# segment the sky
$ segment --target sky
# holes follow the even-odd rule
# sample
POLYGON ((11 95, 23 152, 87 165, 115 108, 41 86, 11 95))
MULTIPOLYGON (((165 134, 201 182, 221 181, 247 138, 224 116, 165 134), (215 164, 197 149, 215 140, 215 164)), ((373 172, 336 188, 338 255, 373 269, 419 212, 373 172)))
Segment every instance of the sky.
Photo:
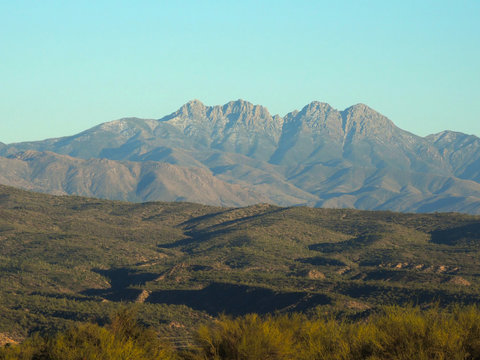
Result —
POLYGON ((176 110, 189 100, 198 99, 208 105, 216 105, 240 98, 267 107, 272 114, 284 115, 315 100, 325 102, 340 110, 357 103, 364 103, 390 118, 399 127, 422 136, 448 129, 480 136, 480 0, 326 1, 180 0, 98 1, 0 0, 0 142, 9 143, 72 135, 101 123, 125 117, 160 118, 176 110))

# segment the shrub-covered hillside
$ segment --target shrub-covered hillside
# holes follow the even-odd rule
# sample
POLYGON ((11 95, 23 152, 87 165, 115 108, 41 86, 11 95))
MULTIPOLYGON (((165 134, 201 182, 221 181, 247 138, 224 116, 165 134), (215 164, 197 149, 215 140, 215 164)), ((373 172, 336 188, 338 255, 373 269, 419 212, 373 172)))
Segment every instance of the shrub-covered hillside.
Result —
POLYGON ((136 303, 140 322, 165 332, 183 333, 200 324, 209 324, 214 316, 223 313, 236 316, 250 313, 297 312, 314 313, 320 311, 361 318, 384 304, 473 304, 479 300, 480 248, 480 217, 450 213, 440 214, 410 214, 339 209, 283 208, 262 204, 244 208, 219 208, 186 203, 153 203, 135 204, 77 197, 54 196, 23 191, 0 185, 0 333, 11 339, 19 339, 36 330, 48 331, 68 328, 73 322, 89 320, 104 325, 109 314, 125 303, 136 303))

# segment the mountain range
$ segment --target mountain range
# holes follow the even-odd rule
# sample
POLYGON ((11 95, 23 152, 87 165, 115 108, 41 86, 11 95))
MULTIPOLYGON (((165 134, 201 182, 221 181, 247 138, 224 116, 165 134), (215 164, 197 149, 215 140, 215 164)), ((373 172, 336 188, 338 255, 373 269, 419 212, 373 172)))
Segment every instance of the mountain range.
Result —
POLYGON ((0 144, 0 183, 52 194, 72 194, 138 202, 161 200, 195 202, 212 205, 231 206, 244 206, 256 203, 270 203, 284 206, 305 205, 316 207, 349 208, 411 212, 453 211, 480 214, 480 137, 451 131, 420 137, 399 128, 389 119, 364 104, 358 104, 340 111, 325 103, 313 102, 284 116, 271 115, 265 107, 240 100, 230 102, 222 106, 207 106, 194 99, 171 114, 159 119, 126 118, 101 124, 76 135, 33 142, 0 144))

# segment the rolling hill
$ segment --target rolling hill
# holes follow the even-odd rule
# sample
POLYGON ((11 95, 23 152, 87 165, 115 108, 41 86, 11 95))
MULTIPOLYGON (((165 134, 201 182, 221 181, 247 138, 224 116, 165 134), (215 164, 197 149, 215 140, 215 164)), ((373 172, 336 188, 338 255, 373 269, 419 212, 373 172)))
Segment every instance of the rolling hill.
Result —
POLYGON ((172 326, 180 331, 193 322, 209 321, 210 317, 222 313, 238 315, 250 312, 328 311, 359 316, 385 304, 477 303, 480 286, 480 217, 462 214, 414 214, 346 209, 325 209, 301 207, 279 207, 263 203, 243 208, 221 208, 189 203, 152 202, 139 204, 70 196, 53 196, 0 186, 0 332, 14 339, 37 329, 62 328, 74 321, 93 319, 101 323, 115 309, 126 303, 136 303, 143 322, 157 327, 172 326))

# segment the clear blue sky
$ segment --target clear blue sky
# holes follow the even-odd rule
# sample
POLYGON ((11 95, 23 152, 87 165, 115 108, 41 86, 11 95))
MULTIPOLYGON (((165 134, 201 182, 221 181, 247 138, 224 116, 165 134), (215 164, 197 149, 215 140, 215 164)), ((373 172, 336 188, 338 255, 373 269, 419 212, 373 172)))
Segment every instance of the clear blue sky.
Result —
POLYGON ((196 98, 211 106, 240 98, 268 107, 271 112, 283 115, 314 100, 324 101, 339 109, 361 102, 386 115, 399 126, 421 136, 447 129, 480 135, 480 1, 403 0, 395 1, 249 1, 187 1, 101 1, 0 0, 0 141, 7 143, 73 134, 103 122, 129 116, 157 118, 174 111, 188 100, 196 98))

